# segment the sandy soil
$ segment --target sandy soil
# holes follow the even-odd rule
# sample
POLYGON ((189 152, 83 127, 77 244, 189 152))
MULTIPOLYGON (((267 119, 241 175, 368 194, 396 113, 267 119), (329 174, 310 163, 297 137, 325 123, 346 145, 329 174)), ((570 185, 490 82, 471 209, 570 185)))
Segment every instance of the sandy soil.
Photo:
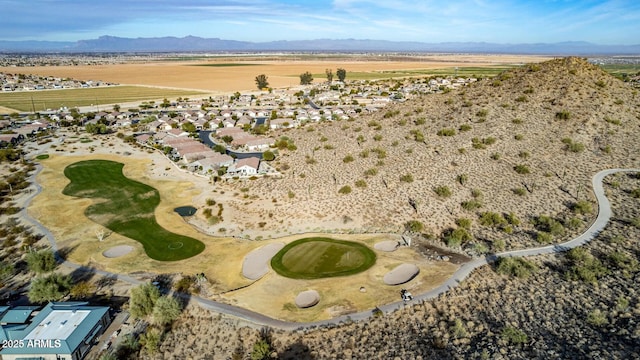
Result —
POLYGON ((120 246, 115 246, 103 252, 103 256, 107 258, 115 258, 119 257, 124 256, 133 251, 133 247, 128 245, 118 245, 120 246))
POLYGON ((127 64, 88 66, 73 66, 14 68, 0 67, 0 72, 13 73, 17 72, 45 76, 68 77, 81 80, 98 80, 122 84, 143 85, 208 91, 214 93, 226 93, 238 91, 256 90, 255 77, 259 74, 266 74, 271 87, 278 88, 297 86, 299 82, 299 74, 307 72, 324 74, 327 68, 343 68, 347 70, 347 79, 349 72, 369 72, 389 70, 436 69, 467 66, 483 66, 505 64, 515 64, 544 61, 546 57, 510 55, 433 55, 416 58, 412 61, 394 61, 332 60, 323 61, 315 60, 299 60, 285 59, 281 61, 251 61, 255 66, 222 67, 193 65, 222 63, 249 62, 242 59, 212 60, 208 62, 158 62, 139 64, 127 64))
MULTIPOLYGON (((404 248, 392 253, 379 252, 376 266, 361 274, 340 279, 341 289, 335 289, 335 279, 324 279, 309 281, 286 279, 274 273, 268 273, 257 281, 250 281, 242 275, 243 260, 252 250, 275 243, 284 244, 312 234, 282 237, 282 232, 274 232, 269 235, 273 240, 253 241, 237 236, 213 237, 184 221, 173 209, 178 206, 193 205, 200 208, 207 198, 214 197, 216 201, 225 205, 223 213, 226 223, 249 221, 255 223, 260 222, 260 213, 229 214, 226 209, 227 198, 236 198, 233 193, 223 194, 207 179, 179 170, 160 153, 127 145, 114 136, 96 137, 90 142, 79 140, 85 136, 67 132, 62 143, 59 137, 50 143, 29 147, 29 156, 47 152, 51 157, 41 162, 44 167, 37 180, 43 187, 42 193, 35 198, 27 211, 52 231, 59 247, 69 252, 68 260, 100 269, 145 278, 155 273, 190 275, 203 272, 210 281, 208 292, 212 299, 237 305, 278 318, 301 321, 319 320, 354 311, 369 309, 398 299, 396 289, 381 282, 383 275, 401 263, 409 262, 418 264, 424 276, 414 279, 409 285, 413 292, 425 291, 435 287, 457 269, 457 264, 427 260, 412 249, 404 248), (62 172, 67 165, 81 160, 97 158, 123 162, 125 176, 148 184, 159 190, 162 200, 155 213, 159 224, 172 231, 199 239, 208 245, 202 254, 186 260, 173 262, 158 262, 147 257, 139 243, 114 233, 108 234, 103 241, 98 241, 95 232, 101 227, 85 217, 83 211, 91 203, 89 199, 71 198, 61 194, 68 181, 62 172), (298 293, 310 288, 317 289, 324 301, 311 309, 300 310, 293 303, 298 293), (120 257, 106 258, 101 254, 117 246, 130 246, 134 250, 120 257), (358 290, 363 286, 370 290, 365 294, 358 290)), ((392 235, 361 234, 357 235, 334 235, 338 238, 362 242, 372 247, 375 243, 397 237, 392 235)), ((313 222, 300 225, 309 228, 313 227, 313 222)))

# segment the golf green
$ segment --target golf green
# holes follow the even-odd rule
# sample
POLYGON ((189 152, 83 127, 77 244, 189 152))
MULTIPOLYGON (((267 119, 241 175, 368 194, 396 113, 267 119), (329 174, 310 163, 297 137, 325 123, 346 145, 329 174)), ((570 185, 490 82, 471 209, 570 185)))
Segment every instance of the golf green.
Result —
POLYGON ((271 266, 277 273, 288 278, 301 279, 313 279, 352 275, 367 270, 376 262, 376 254, 365 245, 355 242, 319 237, 298 239, 287 245, 272 258, 271 266))
POLYGON ((204 250, 205 245, 196 239, 170 232, 163 228, 157 223, 154 212, 160 201, 160 195, 156 189, 140 182, 132 180, 124 176, 122 171, 124 164, 106 160, 89 160, 77 162, 66 167, 63 174, 72 181, 62 190, 65 195, 87 198, 102 199, 86 208, 85 215, 91 220, 106 227, 112 231, 137 241, 142 244, 147 255, 153 259, 163 261, 173 261, 186 259, 196 255, 204 250))

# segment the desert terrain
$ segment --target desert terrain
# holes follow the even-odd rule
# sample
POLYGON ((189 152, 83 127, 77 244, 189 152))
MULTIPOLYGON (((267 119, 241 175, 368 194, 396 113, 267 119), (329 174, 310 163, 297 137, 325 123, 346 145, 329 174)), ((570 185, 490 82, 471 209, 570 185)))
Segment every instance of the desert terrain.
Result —
POLYGON ((144 63, 136 63, 105 65, 53 66, 15 67, 0 67, 0 72, 34 74, 42 76, 65 77, 81 80, 90 80, 132 85, 141 85, 204 91, 214 95, 256 90, 255 77, 261 73, 268 76, 270 86, 274 88, 296 87, 299 83, 299 75, 307 71, 316 74, 324 74, 326 69, 344 68, 348 72, 362 72, 373 73, 385 71, 422 70, 478 66, 517 65, 523 63, 545 61, 549 57, 505 55, 449 55, 415 56, 410 57, 411 61, 387 60, 378 60, 380 56, 372 55, 367 57, 329 59, 322 61, 311 59, 297 59, 287 56, 277 60, 271 59, 264 61, 259 58, 232 57, 226 58, 214 58, 205 61, 201 59, 189 61, 151 61, 144 63), (229 64, 238 64, 243 66, 225 66, 229 64))
MULTIPOLYGON (((639 168, 640 102, 637 91, 582 59, 568 58, 527 65, 461 89, 392 105, 383 111, 351 121, 325 122, 276 133, 293 139, 298 149, 280 151, 274 163, 283 177, 209 184, 205 178, 199 182, 165 163, 162 156, 137 149, 123 149, 116 138, 93 139, 94 144, 68 143, 58 156, 53 149, 38 180, 46 186, 29 211, 62 239, 62 244, 72 249, 70 259, 101 268, 135 272, 132 262, 152 270, 158 265, 138 255, 109 260, 90 258, 102 250, 92 234, 95 224, 82 219, 81 208, 87 200, 75 200, 78 206, 61 215, 55 205, 65 181, 60 170, 76 159, 102 157, 134 163, 125 173, 168 194, 156 213, 163 223, 186 234, 204 237, 202 233, 226 234, 215 242, 238 250, 223 258, 209 247, 204 252, 213 259, 240 264, 243 254, 282 236, 303 233, 346 233, 371 245, 389 234, 412 233, 415 252, 399 254, 415 261, 435 246, 475 257, 502 250, 526 248, 564 241, 585 230, 596 215, 590 179, 597 171, 609 168, 639 168), (171 212, 173 208, 188 201, 203 209, 209 196, 224 206, 224 221, 213 226, 196 217, 188 224, 171 212), (74 231, 63 224, 70 219, 78 220, 74 231), (453 238, 459 228, 467 235, 453 238), (351 192, 338 191, 349 185, 351 192)), ((607 180, 607 190, 614 207, 615 219, 585 251, 605 268, 591 281, 572 277, 577 261, 564 254, 537 257, 530 260, 535 271, 523 278, 498 275, 490 265, 477 270, 461 286, 432 301, 410 305, 397 312, 363 321, 291 332, 273 331, 267 334, 191 305, 165 337, 157 353, 142 353, 146 359, 168 359, 177 356, 218 359, 248 356, 256 339, 267 339, 279 357, 295 359, 356 358, 514 358, 591 357, 620 358, 634 355, 640 331, 634 319, 640 312, 637 296, 638 199, 632 196, 639 187, 637 176, 620 174, 607 180)), ((261 280, 274 289, 250 287, 225 297, 242 306, 252 297, 263 300, 266 291, 282 291, 281 282, 269 275, 261 280)), ((208 263, 212 276, 224 278, 212 286, 213 291, 247 283, 238 276, 208 263)), ((204 265, 205 254, 187 264, 161 265, 166 273, 204 265)), ((334 304, 323 316, 351 311, 345 304, 334 304)), ((127 240, 112 237, 110 245, 127 244, 127 240)), ((357 289, 351 278, 340 286, 357 289)), ((291 281, 288 286, 298 289, 305 287, 291 281)))

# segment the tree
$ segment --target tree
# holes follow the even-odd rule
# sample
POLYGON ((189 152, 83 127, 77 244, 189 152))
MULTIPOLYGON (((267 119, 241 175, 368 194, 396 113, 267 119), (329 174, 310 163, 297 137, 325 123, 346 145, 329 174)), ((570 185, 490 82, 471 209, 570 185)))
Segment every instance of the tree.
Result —
POLYGON ((153 319, 156 324, 163 326, 168 325, 178 318, 181 313, 182 308, 180 303, 174 297, 163 296, 158 298, 153 308, 153 319))
POLYGON ((195 133, 197 130, 194 124, 190 122, 186 122, 182 124, 182 130, 191 133, 195 133))
POLYGON ((326 69, 325 72, 327 79, 328 83, 331 84, 334 76, 333 71, 330 69, 326 69))
POLYGON ((85 130, 87 133, 94 134, 104 134, 108 133, 108 129, 106 125, 102 123, 98 123, 94 124, 90 123, 85 126, 85 130))
POLYGON ((312 83, 313 81, 313 75, 309 72, 308 71, 300 75, 300 84, 303 85, 308 85, 312 83))
POLYGON ((268 78, 265 74, 261 74, 257 76, 256 75, 255 81, 258 88, 259 89, 263 89, 268 88, 269 85, 268 78))
POLYGON ((28 293, 28 297, 31 302, 38 303, 42 303, 50 301, 59 301, 68 293, 72 286, 72 278, 68 275, 64 275, 53 273, 46 277, 39 277, 32 281, 31 286, 28 293))
POLYGON ((119 112, 121 108, 119 104, 114 104, 113 106, 113 110, 117 112, 119 112))
POLYGON ((336 71, 336 75, 338 78, 340 82, 344 82, 344 81, 346 78, 346 70, 342 68, 338 68, 336 71))
POLYGON ((267 341, 263 340, 259 340, 254 344, 253 349, 251 353, 251 359, 254 360, 262 360, 269 359, 272 351, 271 347, 267 341))
POLYGON ((234 140, 232 136, 228 135, 226 135, 222 137, 221 140, 226 143, 230 143, 234 140))
POLYGON ((162 104, 161 102, 160 106, 165 109, 171 106, 171 105, 170 101, 166 98, 164 98, 162 104))
POLYGON ((151 314, 157 301, 160 297, 160 293, 157 287, 151 283, 147 283, 131 289, 131 295, 129 301, 129 308, 131 315, 135 318, 142 318, 151 314))
POLYGON ((53 251, 48 249, 38 251, 30 252, 26 255, 26 259, 28 266, 29 270, 39 274, 53 271, 57 265, 53 251))
POLYGON ((275 159, 275 155, 272 151, 268 150, 263 153, 263 160, 267 161, 271 161, 275 159))

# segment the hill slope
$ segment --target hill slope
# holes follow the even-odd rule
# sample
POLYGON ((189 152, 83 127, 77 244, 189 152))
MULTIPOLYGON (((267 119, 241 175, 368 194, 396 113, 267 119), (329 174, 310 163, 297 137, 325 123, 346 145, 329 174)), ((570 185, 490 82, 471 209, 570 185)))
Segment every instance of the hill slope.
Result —
MULTIPOLYGON (((325 122, 282 133, 295 141, 297 151, 283 151, 275 165, 285 170, 283 179, 264 179, 251 182, 248 195, 253 200, 239 199, 229 204, 235 213, 248 215, 233 218, 241 229, 290 232, 321 231, 354 231, 358 232, 403 231, 406 223, 415 219, 425 225, 424 231, 437 243, 453 230, 457 219, 470 219, 472 239, 463 237, 461 246, 454 241, 448 244, 472 254, 493 250, 530 246, 549 241, 548 235, 536 235, 541 231, 552 233, 550 241, 557 242, 583 228, 591 215, 585 201, 591 201, 590 178, 596 172, 608 167, 639 167, 640 101, 637 91, 580 58, 566 58, 522 67, 445 94, 426 95, 419 99, 390 106, 386 111, 362 117, 352 122, 325 122), (507 225, 500 216, 485 213, 514 214, 521 222, 507 225), (562 226, 543 218, 536 226, 529 221, 546 214, 562 226), (346 185, 352 189, 348 194, 339 193, 346 185), (266 223, 258 229, 256 215, 266 223), (474 200, 480 207, 473 209, 474 200)), ((224 185, 241 188, 248 184, 224 185)))

